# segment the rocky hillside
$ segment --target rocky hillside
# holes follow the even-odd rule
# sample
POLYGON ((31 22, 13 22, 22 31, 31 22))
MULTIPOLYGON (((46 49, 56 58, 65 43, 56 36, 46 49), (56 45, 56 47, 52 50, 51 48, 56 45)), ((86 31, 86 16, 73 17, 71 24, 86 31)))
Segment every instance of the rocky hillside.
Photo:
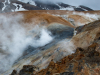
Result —
POLYGON ((88 47, 86 48, 88 49, 78 48, 77 48, 75 53, 72 54, 67 56, 68 57, 65 57, 58 62, 55 63, 52 59, 51 61, 47 68, 42 70, 38 72, 37 72, 39 68, 35 66, 31 65, 24 65, 23 67, 19 72, 19 73, 15 70, 14 69, 11 75, 99 75, 100 71, 99 73, 100 69, 100 54, 97 50, 96 52, 96 48, 99 46, 97 45, 99 44, 95 43, 93 44, 88 47))
MULTIPOLYGON (((99 28, 100 22, 99 24, 100 15, 100 11, 88 11, 80 12, 70 11, 50 10, 35 10, 33 11, 23 11, 11 13, 6 13, 0 14, 0 36, 1 34, 0 43, 0 52, 1 54, 0 67, 1 65, 0 70, 1 75, 6 75, 11 74, 12 70, 13 72, 12 75, 14 75, 13 73, 20 73, 19 75, 25 74, 23 72, 27 73, 31 75, 33 72, 33 70, 35 74, 45 74, 48 70, 48 74, 68 72, 73 72, 73 70, 68 70, 66 71, 64 70, 69 68, 67 67, 61 68, 61 70, 55 70, 56 68, 53 69, 49 72, 48 68, 52 65, 52 61, 54 65, 52 66, 53 68, 55 64, 62 66, 62 59, 64 59, 64 65, 66 65, 71 66, 65 61, 68 61, 68 62, 73 64, 72 59, 75 59, 76 62, 81 63, 78 61, 87 61, 85 58, 89 57, 84 53, 90 54, 89 53, 87 50, 88 50, 88 46, 93 45, 91 44, 97 43, 98 46, 100 44, 97 42, 99 37, 99 28), (82 50, 83 51, 79 53, 82 53, 82 60, 81 58, 76 60, 76 56, 78 57, 77 51, 77 47, 79 47, 80 50, 78 52, 82 50), (27 65, 25 66, 23 68, 23 65, 27 65), (59 63, 60 61, 61 60, 61 64, 59 63), (65 59, 64 57, 66 57, 66 60, 65 59)), ((98 53, 94 48, 93 52, 94 51, 98 54, 98 53)), ((96 57, 98 58, 100 56, 96 57)), ((94 56, 95 58, 95 53, 94 56)))
MULTIPOLYGON (((40 67, 38 66, 33 66, 32 64, 28 65, 24 65, 22 69, 19 72, 15 70, 14 69, 11 75, 99 75, 100 71, 100 40, 99 42, 100 38, 100 20, 93 22, 88 24, 82 27, 81 32, 76 35, 72 38, 70 42, 73 41, 74 47, 76 46, 76 50, 75 51, 74 49, 75 53, 71 53, 73 54, 67 56, 67 55, 63 58, 60 60, 56 62, 55 63, 55 59, 53 59, 53 58, 55 54, 56 56, 56 59, 62 56, 62 55, 60 56, 59 54, 64 51, 61 51, 61 48, 58 49, 57 51, 58 51, 57 55, 56 55, 56 51, 53 55, 49 55, 48 57, 48 53, 47 52, 44 56, 45 60, 44 61, 49 57, 52 56, 51 60, 47 68, 44 69, 39 71, 40 67), (78 43, 75 43, 76 42, 78 43), (46 57, 45 56, 46 54, 46 57)), ((68 48, 68 43, 64 45, 67 46, 65 50, 65 51, 68 50, 69 46, 68 48)), ((41 67, 43 67, 48 63, 46 63, 41 67)), ((78 28, 76 28, 78 31, 79 26, 78 28)), ((51 51, 53 48, 49 51, 51 52, 51 51)), ((38 60, 37 58, 35 61, 38 60)), ((72 48, 72 45, 71 46, 72 48)))
POLYGON ((78 11, 92 11, 94 10, 90 8, 82 5, 77 6, 79 7, 71 5, 60 2, 55 3, 48 1, 44 2, 40 0, 0 0, 0 13, 9 12, 21 11, 34 10, 68 10, 75 11, 73 10, 78 11))
MULTIPOLYGON (((100 20, 98 21, 96 21, 91 23, 84 26, 84 28, 80 29, 84 32, 81 32, 72 38, 72 39, 76 39, 74 38, 77 37, 77 42, 76 44, 75 42, 75 46, 78 43, 80 43, 78 46, 76 47, 78 47, 75 52, 75 53, 72 54, 67 56, 68 57, 65 57, 58 62, 56 62, 56 63, 52 60, 47 68, 42 70, 34 75, 57 75, 55 74, 60 75, 99 75, 100 71, 100 47, 99 49, 100 45, 100 40, 99 42, 100 38, 99 40, 100 34, 99 36, 100 30, 98 30, 100 27, 100 20), (81 36, 81 40, 80 39, 78 39, 79 37, 76 36, 80 36, 81 36), (89 33, 84 33, 87 31, 84 29, 88 29, 87 32, 89 33), (88 39, 92 40, 91 41, 90 43, 88 40, 88 39), (87 37, 89 36, 91 36, 91 37, 87 37), (81 41, 83 42, 82 43, 79 42, 81 42, 81 41), (92 39, 90 38, 92 37, 92 39), (87 38, 88 38, 87 40, 86 38, 87 38), (82 40, 85 40, 83 41, 82 40)), ((22 67, 24 68, 21 70, 20 71, 19 73, 23 72, 24 71, 21 71, 26 68, 22 67)), ((26 71, 30 72, 27 70, 26 70, 26 71)), ((26 73, 25 70, 24 73, 26 73)), ((35 73, 34 70, 33 73, 35 73)), ((21 73, 20 75, 22 75, 21 73)), ((28 65, 27 66, 28 68, 28 65)))

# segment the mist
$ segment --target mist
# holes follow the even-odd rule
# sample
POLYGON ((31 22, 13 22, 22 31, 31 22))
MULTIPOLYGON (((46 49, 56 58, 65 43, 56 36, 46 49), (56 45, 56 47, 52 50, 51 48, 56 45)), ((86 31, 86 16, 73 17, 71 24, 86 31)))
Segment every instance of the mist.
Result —
POLYGON ((43 46, 49 43, 53 40, 53 37, 51 37, 51 33, 44 27, 39 27, 38 25, 34 28, 33 29, 33 30, 28 31, 31 32, 31 35, 27 35, 26 32, 29 32, 20 24, 22 23, 20 23, 23 18, 23 15, 19 14, 15 16, 9 15, 11 16, 0 16, 0 73, 4 72, 9 69, 18 58, 20 58, 27 47, 30 45, 36 48, 39 47, 43 46), (37 39, 36 35, 37 36, 39 37, 37 39), (36 36, 34 36, 35 34, 36 36))

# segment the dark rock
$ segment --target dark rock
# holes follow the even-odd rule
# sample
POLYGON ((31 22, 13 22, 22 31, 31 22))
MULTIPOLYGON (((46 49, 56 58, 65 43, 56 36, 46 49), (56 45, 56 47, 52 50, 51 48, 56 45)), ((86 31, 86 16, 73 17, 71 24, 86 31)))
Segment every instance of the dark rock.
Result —
POLYGON ((49 70, 46 74, 46 75, 50 75, 50 74, 49 70))
POLYGON ((14 71, 10 74, 13 75, 17 75, 17 71, 16 70, 12 70, 14 71))
POLYGON ((78 6, 80 7, 87 10, 88 11, 92 11, 94 10, 90 8, 82 5, 78 6))
POLYGON ((41 1, 35 1, 36 5, 41 8, 47 10, 53 10, 60 9, 59 6, 55 4, 50 2, 46 3, 41 1))
POLYGON ((36 67, 32 65, 24 65, 22 70, 20 70, 19 75, 33 75, 34 70, 35 72, 36 67))
POLYGON ((65 7, 70 7, 70 5, 62 3, 58 3, 58 5, 60 5, 62 7, 67 8, 65 7))
POLYGON ((92 72, 96 66, 97 67, 97 69, 100 65, 100 53, 95 50, 97 45, 96 43, 93 44, 89 46, 89 47, 85 49, 81 48, 77 48, 75 53, 73 53, 73 54, 66 57, 61 60, 59 64, 59 62, 55 63, 52 61, 51 62, 47 68, 48 69, 45 69, 39 72, 38 75, 41 75, 46 73, 44 72, 49 73, 51 73, 47 75, 52 75, 56 73, 59 75, 60 72, 60 75, 85 75, 89 73, 87 72, 86 71, 90 71, 90 73, 92 73, 91 70, 92 72), (50 71, 48 70, 51 69, 50 71), (95 65, 99 65, 97 66, 95 65), (86 66, 87 65, 89 66, 86 66), (88 70, 87 69, 88 67, 88 70))
POLYGON ((77 31, 76 35, 77 34, 80 33, 83 27, 84 26, 80 26, 76 28, 75 27, 75 31, 77 31))
POLYGON ((74 28, 71 27, 58 24, 52 24, 52 25, 48 27, 48 29, 52 34, 54 36, 57 38, 67 38, 72 37, 74 33, 72 32, 74 32, 74 28), (57 25, 57 26, 56 27, 56 25, 57 25))
POLYGON ((41 10, 43 9, 37 6, 32 5, 18 1, 11 1, 14 3, 21 4, 22 5, 24 9, 31 10, 41 10))
POLYGON ((74 72, 63 72, 65 73, 61 73, 60 75, 74 75, 74 72))
POLYGON ((80 8, 74 8, 75 11, 86 11, 84 9, 80 8))
POLYGON ((4 5, 1 1, 0 3, 0 8, 1 10, 4 6, 4 5))

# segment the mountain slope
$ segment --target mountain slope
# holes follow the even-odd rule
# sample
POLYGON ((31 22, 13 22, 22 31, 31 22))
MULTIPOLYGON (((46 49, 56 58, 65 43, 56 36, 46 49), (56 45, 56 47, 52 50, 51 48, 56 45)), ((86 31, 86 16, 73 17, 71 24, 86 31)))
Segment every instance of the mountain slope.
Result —
MULTIPOLYGON (((99 13, 100 11, 93 11, 87 12, 89 11, 83 12, 75 12, 69 11, 51 10, 36 10, 32 11, 23 11, 19 12, 9 13, 0 14, 1 16, 0 20, 1 18, 0 27, 1 33, 5 33, 4 34, 0 39, 1 44, 0 47, 0 52, 5 55, 3 58, 4 60, 0 61, 1 62, 3 62, 4 61, 5 63, 2 63, 1 66, 3 65, 4 66, 0 68, 3 74, 4 75, 10 74, 15 68, 18 72, 18 69, 22 69, 23 65, 34 65, 39 68, 39 72, 42 68, 43 69, 48 66, 50 61, 53 59, 55 62, 58 61, 64 57, 75 52, 76 47, 80 47, 84 48, 90 45, 91 43, 95 38, 96 37, 94 37, 98 31, 99 27, 98 25, 98 29, 95 28, 94 30, 92 29, 93 32, 89 32, 92 34, 87 34, 87 32, 83 32, 78 34, 78 28, 75 27, 86 25, 85 24, 92 22, 96 20, 99 20, 100 15, 99 13), (12 60, 10 61, 9 67, 5 67, 9 65, 4 65, 8 60, 12 60), (5 40, 10 43, 4 43, 2 42, 6 42, 2 40, 5 40), (2 49, 6 49, 5 46, 9 47, 7 48, 7 51, 2 49), (81 17, 81 21, 79 18, 76 17, 81 17), (95 34, 93 37, 92 33, 95 34), (83 37, 85 39, 82 39, 82 35, 83 37), (76 31, 73 30, 76 28, 76 31), (11 53, 14 53, 13 56, 11 53), (4 44, 4 48, 2 47, 4 44), (9 50, 10 51, 12 52, 9 53, 9 50), (14 50, 11 49, 15 48, 14 49, 14 50), (12 56, 12 57, 10 56, 11 54, 12 56), (23 31, 25 32, 24 34, 23 31), (2 29, 3 27, 3 31, 2 29), (22 29, 24 28, 24 30, 22 29), (4 37, 5 35, 5 39, 4 37), (7 60, 6 58, 7 56, 7 60), (43 37, 44 36, 46 37, 43 37), (19 44, 16 44, 17 43, 19 44), (2 71, 3 70, 5 71, 2 71)), ((83 29, 84 31, 84 28, 83 29)))
MULTIPOLYGON (((100 20, 87 24, 81 29, 82 31, 76 35, 72 37, 72 38, 69 42, 67 37, 65 40, 59 42, 48 49, 46 50, 43 49, 43 51, 39 53, 35 56, 32 55, 27 58, 20 60, 19 63, 15 64, 13 67, 21 68, 21 70, 17 72, 16 70, 13 70, 12 74, 21 75, 29 75, 33 74, 38 75, 55 75, 53 74, 62 75, 80 75, 90 75, 88 74, 98 75, 100 70, 100 39, 100 20), (18 64, 21 63, 26 62, 28 60, 33 60, 29 63, 24 63, 24 65, 22 68, 22 64, 18 64), (46 69, 45 67, 48 63, 48 67, 46 69), (44 54, 39 56, 38 56, 39 54, 44 54), (59 58, 62 58, 60 61, 59 58), (41 69, 42 67, 42 71, 41 69), (36 66, 33 66, 34 65, 36 66)), ((76 28, 78 31, 79 26, 78 28, 76 28)))
POLYGON ((83 74, 84 75, 90 75, 88 74, 98 75, 100 70, 100 47, 99 49, 100 43, 99 39, 100 35, 100 20, 99 20, 97 21, 96 21, 86 25, 81 29, 84 32, 81 32, 75 36, 73 37, 71 41, 73 41, 74 45, 77 45, 75 46, 79 48, 76 49, 76 52, 72 54, 65 57, 58 62, 54 63, 54 61, 52 60, 47 68, 42 70, 35 75, 51 75, 56 74, 65 75, 69 74, 74 75, 74 74, 79 75, 83 74), (75 42, 76 40, 76 44, 75 42))
POLYGON ((91 8, 81 5, 78 7, 74 6, 59 2, 60 3, 54 3, 50 2, 46 1, 48 2, 43 2, 39 0, 35 1, 37 0, 1 0, 0 3, 0 12, 9 12, 20 11, 35 10, 68 10, 75 11, 73 10, 78 11, 93 11, 91 8))

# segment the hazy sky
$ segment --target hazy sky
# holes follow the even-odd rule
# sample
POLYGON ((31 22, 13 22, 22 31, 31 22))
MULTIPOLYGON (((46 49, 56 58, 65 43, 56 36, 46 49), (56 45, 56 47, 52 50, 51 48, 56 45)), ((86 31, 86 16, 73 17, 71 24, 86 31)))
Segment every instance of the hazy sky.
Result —
POLYGON ((89 7, 95 10, 100 10, 100 0, 39 0, 41 1, 45 1, 58 2, 63 2, 68 4, 77 6, 80 5, 84 5, 89 7))
MULTIPOLYGON (((76 5, 84 5, 89 7, 95 10, 100 10, 100 0, 62 0, 62 1, 72 5, 78 6, 76 5)), ((58 1, 59 1, 60 0, 58 0, 58 1)))

